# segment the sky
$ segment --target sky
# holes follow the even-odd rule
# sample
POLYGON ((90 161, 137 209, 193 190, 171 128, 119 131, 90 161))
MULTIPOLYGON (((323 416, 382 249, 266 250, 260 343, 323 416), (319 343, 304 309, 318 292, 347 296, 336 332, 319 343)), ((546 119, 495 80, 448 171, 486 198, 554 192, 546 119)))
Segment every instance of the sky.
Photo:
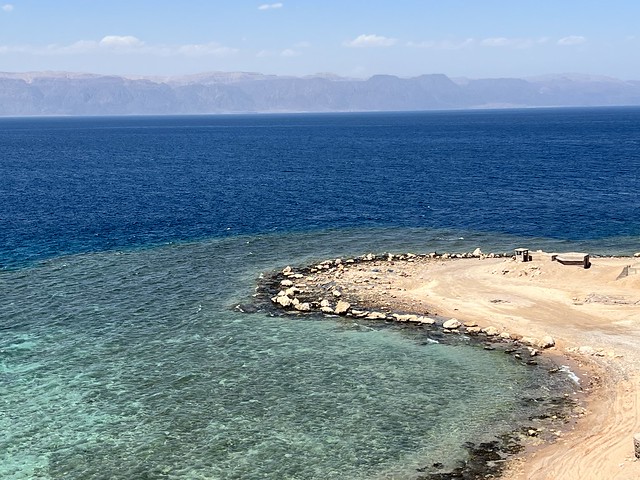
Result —
POLYGON ((375 74, 390 74, 405 77, 434 73, 473 78, 522 77, 564 73, 574 73, 640 80, 640 0, 363 0, 285 0, 279 1, 215 0, 0 0, 0 72, 63 71, 126 75, 178 75, 217 71, 239 71, 298 76, 325 73, 364 79, 375 74))

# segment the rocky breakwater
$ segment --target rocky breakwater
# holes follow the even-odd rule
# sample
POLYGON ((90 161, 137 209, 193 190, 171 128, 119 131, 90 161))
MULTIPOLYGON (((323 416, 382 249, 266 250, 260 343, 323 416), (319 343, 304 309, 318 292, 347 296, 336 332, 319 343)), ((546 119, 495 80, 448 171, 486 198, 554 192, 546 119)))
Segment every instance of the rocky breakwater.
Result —
POLYGON ((494 348, 498 344, 504 344, 508 353, 513 353, 518 358, 524 358, 527 363, 534 364, 540 351, 556 346, 553 337, 532 338, 504 331, 490 325, 481 326, 474 322, 462 322, 454 318, 442 318, 430 313, 425 306, 403 304, 393 292, 398 286, 398 279, 409 276, 408 271, 425 266, 430 262, 510 257, 510 254, 494 253, 484 254, 479 248, 472 252, 463 253, 395 254, 387 253, 379 255, 371 253, 348 259, 331 259, 300 267, 287 266, 282 271, 269 274, 262 279, 257 297, 268 298, 272 305, 282 312, 288 314, 301 314, 318 313, 328 316, 337 316, 376 321, 401 323, 418 327, 428 327, 443 334, 467 335, 485 343, 487 348, 494 348))

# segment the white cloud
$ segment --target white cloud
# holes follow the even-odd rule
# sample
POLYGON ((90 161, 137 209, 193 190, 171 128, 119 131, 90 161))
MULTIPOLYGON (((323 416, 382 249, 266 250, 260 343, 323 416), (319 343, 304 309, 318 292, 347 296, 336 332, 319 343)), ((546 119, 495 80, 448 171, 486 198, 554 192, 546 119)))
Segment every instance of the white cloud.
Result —
POLYGON ((144 42, 136 37, 132 36, 125 36, 109 35, 104 37, 103 37, 99 44, 101 47, 110 48, 129 49, 133 49, 138 48, 144 46, 144 42))
POLYGON ((291 57, 300 56, 301 54, 300 52, 292 49, 286 49, 280 52, 280 56, 287 57, 291 57))
POLYGON ((255 55, 259 58, 263 58, 275 56, 273 51, 265 50, 261 50, 255 55))
POLYGON ((583 36, 572 35, 570 36, 564 37, 558 40, 557 44, 561 46, 567 46, 580 45, 586 43, 587 39, 583 36))
POLYGON ((344 43, 349 47, 387 47, 395 45, 398 39, 390 38, 373 34, 365 35, 367 34, 363 34, 350 41, 344 43))
POLYGON ((258 6, 258 10, 263 10, 279 9, 283 7, 284 6, 283 3, 274 3, 270 4, 260 4, 262 5, 258 6))
POLYGON ((309 48, 311 47, 311 43, 307 41, 302 41, 297 43, 293 46, 296 48, 309 48))
POLYGON ((4 12, 10 12, 14 10, 14 6, 11 4, 5 4, 0 7, 4 12))
POLYGON ((459 41, 445 40, 435 41, 431 41, 413 42, 411 41, 406 44, 408 47, 438 50, 457 50, 469 47, 476 43, 473 38, 469 38, 459 41))
POLYGON ((188 56, 227 56, 232 55, 238 52, 238 50, 233 48, 227 47, 214 42, 203 44, 193 44, 183 45, 173 49, 169 49, 170 54, 180 54, 188 56))
POLYGON ((534 38, 518 38, 496 37, 492 37, 490 38, 486 38, 480 41, 480 45, 485 47, 508 48, 522 49, 529 48, 546 43, 550 40, 546 37, 534 38))
POLYGON ((202 44, 167 45, 150 45, 133 36, 120 36, 110 35, 103 37, 100 41, 86 40, 81 40, 68 45, 52 44, 44 46, 30 45, 0 45, 0 54, 17 53, 46 56, 63 55, 72 55, 104 53, 131 54, 140 54, 156 56, 187 56, 191 57, 212 56, 228 56, 237 53, 237 49, 224 46, 214 42, 202 44))

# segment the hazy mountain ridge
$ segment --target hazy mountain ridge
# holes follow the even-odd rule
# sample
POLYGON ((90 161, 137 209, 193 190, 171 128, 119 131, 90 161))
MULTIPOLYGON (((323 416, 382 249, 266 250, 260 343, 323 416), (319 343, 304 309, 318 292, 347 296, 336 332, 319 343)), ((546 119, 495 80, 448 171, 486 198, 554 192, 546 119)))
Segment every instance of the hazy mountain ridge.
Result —
POLYGON ((28 72, 24 73, 0 73, 0 115, 198 114, 211 113, 359 111, 390 111, 481 108, 488 107, 602 106, 640 105, 640 81, 625 81, 612 78, 581 75, 556 75, 527 78, 452 79, 442 74, 432 74, 409 78, 378 74, 366 80, 339 77, 331 74, 321 74, 302 77, 266 75, 247 72, 215 72, 173 77, 118 76, 62 72, 28 72))

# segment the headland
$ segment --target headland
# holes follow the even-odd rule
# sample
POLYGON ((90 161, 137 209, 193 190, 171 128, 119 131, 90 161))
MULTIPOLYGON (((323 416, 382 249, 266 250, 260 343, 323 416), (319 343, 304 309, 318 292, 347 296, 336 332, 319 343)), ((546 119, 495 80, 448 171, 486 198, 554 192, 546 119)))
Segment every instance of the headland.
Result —
POLYGON ((640 462, 634 458, 633 435, 640 431, 640 274, 640 257, 591 257, 587 267, 559 263, 550 252, 535 251, 523 262, 508 254, 484 254, 478 249, 474 252, 461 254, 369 254, 353 259, 332 259, 302 268, 287 267, 272 277, 272 304, 289 311, 302 313, 312 311, 371 320, 405 322, 420 325, 439 325, 444 333, 479 337, 488 344, 506 342, 522 347, 520 351, 513 350, 523 361, 534 362, 537 355, 553 358, 558 365, 571 364, 576 370, 581 384, 589 396, 574 417, 579 419, 544 440, 533 430, 522 454, 512 458, 501 474, 508 480, 602 480, 628 480, 640 478, 640 462))

